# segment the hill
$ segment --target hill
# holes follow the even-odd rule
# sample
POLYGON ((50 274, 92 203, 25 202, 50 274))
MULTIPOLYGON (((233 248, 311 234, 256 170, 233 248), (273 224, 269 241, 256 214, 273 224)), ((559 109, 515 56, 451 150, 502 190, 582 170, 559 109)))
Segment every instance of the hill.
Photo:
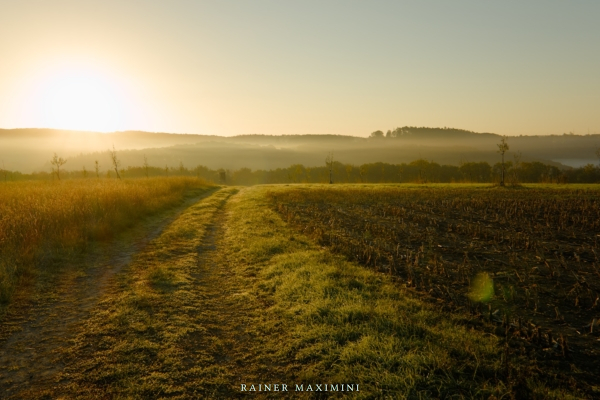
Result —
MULTIPOLYGON (((102 170, 109 166, 108 152, 113 146, 118 152, 123 167, 141 165, 146 155, 150 165, 159 167, 183 165, 190 168, 200 165, 215 169, 219 168, 234 169, 245 167, 253 169, 270 169, 287 167, 293 164, 302 164, 308 166, 321 166, 328 152, 333 152, 337 162, 356 164, 379 162, 396 163, 408 162, 421 158, 455 166, 466 161, 473 162, 484 161, 493 164, 500 160, 495 148, 501 136, 491 133, 478 133, 458 129, 403 127, 388 132, 380 137, 358 137, 339 135, 243 135, 231 137, 193 134, 177 134, 131 131, 108 133, 43 129, 0 129, 0 159, 4 164, 3 168, 26 173, 37 171, 50 171, 50 158, 56 153, 68 160, 66 169, 92 168, 95 160, 99 160, 102 170)), ((508 160, 520 151, 523 161, 539 161, 561 167, 576 167, 596 162, 594 151, 600 144, 600 135, 554 135, 550 136, 529 136, 509 137, 510 150, 507 154, 508 160)))

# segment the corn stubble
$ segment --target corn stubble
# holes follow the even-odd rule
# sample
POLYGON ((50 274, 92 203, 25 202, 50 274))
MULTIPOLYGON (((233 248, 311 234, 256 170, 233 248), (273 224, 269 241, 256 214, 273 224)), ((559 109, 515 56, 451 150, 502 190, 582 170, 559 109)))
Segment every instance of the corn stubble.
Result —
POLYGON ((535 189, 504 190, 499 188, 479 189, 440 188, 434 189, 373 188, 368 189, 336 188, 293 189, 269 193, 273 206, 288 222, 323 245, 357 262, 393 277, 401 284, 414 290, 447 312, 467 313, 470 325, 478 326, 491 325, 494 334, 502 338, 505 375, 510 378, 524 371, 515 362, 521 356, 533 361, 541 376, 557 376, 557 382, 590 390, 600 387, 600 368, 596 361, 600 354, 598 318, 600 311, 600 247, 600 199, 598 191, 535 189))

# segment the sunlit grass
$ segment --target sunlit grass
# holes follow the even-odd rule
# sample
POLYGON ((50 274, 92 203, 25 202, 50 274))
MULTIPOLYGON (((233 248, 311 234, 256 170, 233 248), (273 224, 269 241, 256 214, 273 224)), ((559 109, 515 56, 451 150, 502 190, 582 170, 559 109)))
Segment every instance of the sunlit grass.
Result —
POLYGON ((54 182, 29 181, 25 182, 10 182, 0 185, 0 305, 9 301, 15 288, 23 277, 35 275, 36 271, 48 264, 55 254, 84 248, 89 241, 107 239, 133 225, 141 218, 175 205, 193 191, 208 187, 207 183, 196 178, 174 177, 133 180, 74 180, 54 182))
MULTIPOLYGON (((223 314, 213 315, 215 311, 209 306, 211 294, 205 285, 210 273, 205 269, 216 265, 203 266, 199 259, 199 249, 216 212, 238 190, 229 188, 218 191, 188 208, 142 251, 135 256, 127 272, 120 277, 120 286, 117 294, 105 296, 67 353, 76 361, 64 371, 70 382, 60 389, 65 398, 100 398, 104 397, 127 398, 229 398, 229 396, 200 395, 217 391, 231 379, 224 367, 218 364, 213 347, 221 346, 222 335, 208 333, 210 324, 227 325, 223 314)), ((227 291, 232 288, 219 285, 219 290, 227 291)), ((51 398, 59 397, 56 392, 51 398)), ((208 284, 214 283, 214 277, 208 284)))

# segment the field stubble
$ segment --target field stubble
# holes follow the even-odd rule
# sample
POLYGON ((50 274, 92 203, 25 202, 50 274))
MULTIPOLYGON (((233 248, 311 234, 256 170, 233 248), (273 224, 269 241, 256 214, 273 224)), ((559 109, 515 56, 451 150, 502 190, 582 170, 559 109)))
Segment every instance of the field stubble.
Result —
POLYGON ((495 334, 504 338, 506 375, 516 374, 516 366, 511 366, 511 357, 523 356, 536 360, 541 375, 554 376, 565 385, 592 390, 600 385, 597 359, 600 354, 600 234, 600 200, 598 191, 534 189, 506 190, 497 188, 477 189, 406 189, 389 187, 353 188, 305 188, 270 192, 273 205, 288 222, 320 243, 360 263, 392 276, 448 312, 467 312, 474 326, 489 321, 496 325, 495 334), (476 293, 482 279, 488 293, 476 293))

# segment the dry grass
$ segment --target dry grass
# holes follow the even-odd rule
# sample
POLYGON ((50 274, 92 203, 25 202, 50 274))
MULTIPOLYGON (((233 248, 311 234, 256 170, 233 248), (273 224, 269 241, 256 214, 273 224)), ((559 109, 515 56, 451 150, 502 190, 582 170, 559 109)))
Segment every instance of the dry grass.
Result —
POLYGON ((78 180, 59 182, 11 182, 0 185, 0 306, 7 304, 20 281, 33 277, 41 269, 50 268, 54 261, 67 253, 85 248, 89 240, 101 240, 109 238, 126 228, 131 226, 143 217, 175 205, 182 201, 186 195, 197 189, 206 188, 209 184, 196 178, 175 177, 171 178, 155 178, 143 180, 78 180))
MULTIPOLYGON (((57 379, 62 384, 46 392, 49 398, 128 398, 143 399, 166 398, 188 399, 205 398, 231 398, 223 392, 231 381, 235 381, 235 370, 226 363, 226 353, 239 345, 236 338, 240 323, 234 324, 236 313, 247 307, 248 302, 245 297, 231 295, 244 287, 232 283, 228 272, 216 256, 215 244, 207 239, 220 209, 237 190, 231 188, 220 190, 190 207, 140 252, 135 255, 127 270, 119 276, 118 284, 104 297, 73 341, 73 346, 64 352, 69 361, 66 368, 57 379)), ((13 398, 39 398, 40 392, 24 390, 13 398)), ((211 240, 215 242, 220 239, 216 233, 211 240)), ((235 361, 244 357, 236 353, 235 361)))

